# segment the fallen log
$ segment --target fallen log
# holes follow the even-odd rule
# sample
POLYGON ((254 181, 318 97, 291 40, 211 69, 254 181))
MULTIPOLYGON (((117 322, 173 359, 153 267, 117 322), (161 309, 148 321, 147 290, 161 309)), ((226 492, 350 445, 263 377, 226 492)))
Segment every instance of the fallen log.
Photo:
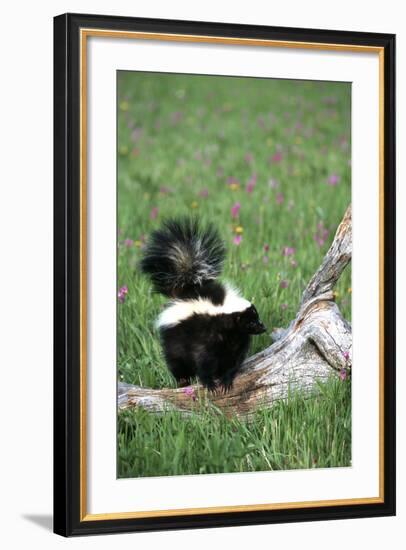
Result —
POLYGON ((304 290, 299 308, 295 318, 286 329, 278 329, 272 333, 273 343, 269 347, 247 359, 235 380, 232 390, 225 394, 208 392, 199 385, 173 389, 151 389, 118 382, 118 404, 119 410, 131 409, 141 407, 154 413, 161 413, 167 410, 176 410, 186 415, 194 412, 198 413, 202 407, 214 406, 227 414, 235 414, 239 416, 249 416, 259 407, 270 407, 277 401, 286 399, 291 391, 298 390, 306 395, 313 393, 317 388, 318 381, 325 382, 333 375, 347 375, 351 368, 352 334, 350 325, 343 317, 335 301, 333 290, 344 269, 351 260, 352 242, 351 205, 349 206, 338 228, 333 241, 320 266, 304 290))

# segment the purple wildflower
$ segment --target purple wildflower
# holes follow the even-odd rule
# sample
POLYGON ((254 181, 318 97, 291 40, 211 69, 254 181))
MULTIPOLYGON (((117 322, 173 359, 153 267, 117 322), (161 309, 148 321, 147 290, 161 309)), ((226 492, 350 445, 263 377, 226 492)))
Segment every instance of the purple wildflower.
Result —
POLYGON ((207 198, 209 194, 208 188, 203 188, 203 189, 199 191, 198 195, 203 198, 207 198))
POLYGON ((239 246, 241 244, 242 240, 242 235, 235 235, 233 239, 233 243, 237 246, 239 246))
POLYGON ((239 213, 241 206, 242 205, 238 202, 234 204, 231 209, 231 215, 233 219, 238 218, 239 213))
POLYGON ((345 360, 346 361, 348 362, 350 358, 350 355, 348 351, 344 351, 346 352, 343 352, 343 356, 345 360))
POLYGON ((118 298, 120 302, 120 303, 124 303, 125 300, 128 293, 128 287, 125 285, 121 287, 118 292, 118 298))
POLYGON ((123 246, 129 247, 133 246, 134 242, 132 239, 128 238, 126 238, 123 243, 125 245, 123 246))
POLYGON ((342 368, 340 371, 340 377, 341 381, 345 381, 347 377, 347 372, 345 368, 342 368))

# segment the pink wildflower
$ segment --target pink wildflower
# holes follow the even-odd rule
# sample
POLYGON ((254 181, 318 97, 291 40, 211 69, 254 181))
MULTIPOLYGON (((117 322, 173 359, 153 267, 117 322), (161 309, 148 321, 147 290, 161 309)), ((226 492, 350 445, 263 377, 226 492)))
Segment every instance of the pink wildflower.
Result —
POLYGON ((327 181, 328 185, 332 186, 336 186, 339 182, 340 180, 340 176, 336 174, 333 174, 329 176, 327 181))
POLYGON ((263 116, 261 114, 257 119, 257 123, 260 128, 264 129, 265 127, 265 120, 263 116))
POLYGON ((281 204, 284 202, 284 197, 283 193, 278 193, 276 196, 276 203, 280 205, 281 204))
POLYGON ((252 153, 246 153, 245 157, 244 158, 244 159, 247 164, 251 164, 253 162, 254 158, 252 153))
POLYGON ((342 368, 340 371, 340 377, 341 381, 345 381, 347 377, 347 372, 345 368, 342 368))
POLYGON ((150 213, 150 218, 151 220, 155 220, 157 218, 159 211, 158 207, 153 207, 150 213))
POLYGON ((325 227, 322 221, 318 223, 316 232, 314 235, 314 239, 317 244, 319 247, 323 246, 329 234, 329 230, 325 227))
POLYGON ((278 163, 282 161, 283 156, 281 151, 276 151, 272 156, 270 160, 271 160, 271 163, 278 163))
POLYGON ((173 113, 172 112, 171 119, 172 124, 176 124, 180 122, 181 121, 183 117, 183 113, 181 111, 177 111, 173 113))
POLYGON ((345 360, 345 361, 349 361, 350 355, 348 351, 344 351, 346 352, 343 352, 343 356, 345 360))
POLYGON ((143 129, 138 127, 136 128, 134 128, 131 134, 131 138, 133 142, 137 142, 141 137, 143 133, 143 129))
POLYGON ((118 296, 120 303, 124 303, 125 300, 128 293, 128 287, 125 285, 119 289, 118 296))
POLYGON ((209 192, 207 188, 203 188, 205 189, 200 190, 198 194, 199 196, 203 198, 207 198, 209 194, 209 192))
POLYGON ((183 393, 189 397, 191 397, 194 402, 196 400, 196 396, 194 388, 192 386, 188 386, 183 389, 183 393))
POLYGON ((240 209, 241 208, 241 204, 238 202, 234 204, 231 209, 231 215, 233 219, 238 218, 240 209))
POLYGON ((295 248, 287 246, 283 248, 282 253, 283 256, 291 256, 295 254, 295 248))
POLYGON ((241 244, 242 240, 242 236, 240 235, 235 235, 233 239, 233 243, 237 246, 239 246, 241 244))
POLYGON ((126 238, 123 243, 125 245, 123 246, 129 247, 133 246, 134 242, 132 239, 128 238, 126 238))
POLYGON ((256 184, 257 177, 256 174, 253 174, 247 183, 246 188, 247 193, 252 193, 256 184))

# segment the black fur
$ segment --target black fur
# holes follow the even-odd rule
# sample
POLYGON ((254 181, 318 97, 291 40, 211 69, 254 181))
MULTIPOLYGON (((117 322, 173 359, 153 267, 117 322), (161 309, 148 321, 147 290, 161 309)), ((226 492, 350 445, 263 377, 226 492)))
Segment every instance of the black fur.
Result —
POLYGON ((178 382, 182 384, 189 384, 192 377, 197 376, 203 385, 213 392, 219 385, 225 392, 231 388, 234 380, 248 351, 251 334, 258 334, 264 331, 266 327, 260 322, 256 308, 252 305, 244 311, 230 314, 210 315, 195 314, 175 326, 161 327, 161 337, 167 365, 178 382))
MULTIPOLYGON (((233 381, 248 351, 251 335, 260 333, 266 330, 259 318, 256 307, 252 305, 241 311, 225 314, 195 314, 172 325, 160 327, 161 340, 167 365, 179 384, 189 384, 192 377, 197 376, 203 385, 213 391, 220 385, 225 392, 232 387, 233 381)), ((150 277, 156 291, 177 300, 186 300, 201 299, 208 300, 216 306, 221 306, 224 302, 227 290, 216 278, 220 275, 225 255, 225 247, 216 230, 211 226, 201 229, 196 220, 186 218, 181 220, 170 220, 164 223, 162 228, 153 232, 145 249, 141 265, 142 271, 150 277)))
POLYGON ((196 287, 203 287, 210 281, 214 281, 221 273, 225 255, 225 246, 218 233, 210 224, 203 229, 200 228, 196 219, 190 218, 184 218, 179 220, 169 220, 164 223, 162 228, 153 232, 147 244, 141 264, 142 271, 150 277, 156 291, 172 298, 189 298, 196 297, 196 287))

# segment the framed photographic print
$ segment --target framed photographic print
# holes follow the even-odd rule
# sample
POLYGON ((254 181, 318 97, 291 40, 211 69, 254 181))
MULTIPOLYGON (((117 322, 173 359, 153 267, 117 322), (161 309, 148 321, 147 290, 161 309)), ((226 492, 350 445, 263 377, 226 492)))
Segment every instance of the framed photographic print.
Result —
POLYGON ((394 515, 395 509, 395 41, 394 35, 67 14, 54 19, 54 204, 55 208, 54 451, 54 532, 65 536, 148 530, 206 527, 394 515))

